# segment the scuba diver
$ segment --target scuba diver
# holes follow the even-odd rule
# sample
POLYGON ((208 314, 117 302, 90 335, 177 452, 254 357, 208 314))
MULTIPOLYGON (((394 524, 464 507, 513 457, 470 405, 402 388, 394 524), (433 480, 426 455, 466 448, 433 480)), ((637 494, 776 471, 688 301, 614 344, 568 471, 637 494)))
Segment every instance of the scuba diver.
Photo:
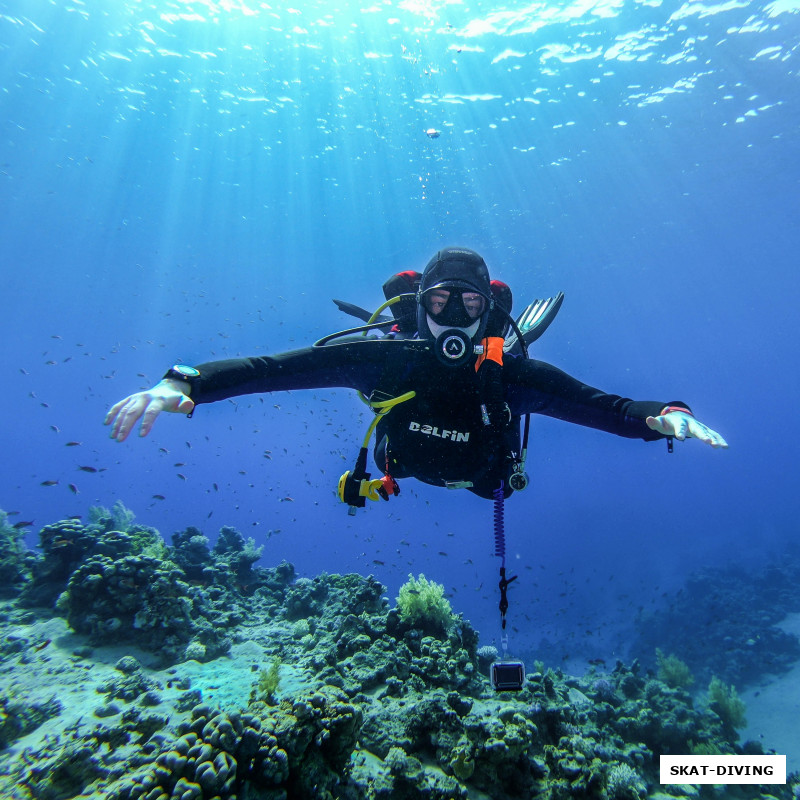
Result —
POLYGON ((365 324, 327 337, 306 348, 273 355, 215 361, 192 366, 175 364, 153 388, 130 395, 110 408, 104 424, 111 426, 111 438, 123 442, 141 418, 140 436, 146 436, 162 410, 192 415, 196 406, 246 394, 287 390, 344 387, 357 390, 376 413, 353 469, 341 477, 338 496, 353 508, 400 492, 397 481, 410 476, 433 486, 465 488, 483 498, 505 497, 527 485, 525 465, 530 414, 542 414, 630 438, 648 441, 666 439, 671 452, 673 439, 697 438, 715 448, 727 448, 724 438, 698 421, 684 401, 635 401, 592 388, 551 365, 528 357, 527 347, 545 331, 559 309, 564 295, 532 303, 518 319, 511 317, 512 291, 503 283, 491 280, 483 257, 463 247, 440 249, 420 274, 410 271, 397 274, 383 286, 387 301, 374 315, 337 300, 339 308, 366 320, 365 324), (372 480, 366 468, 368 445, 375 431, 374 459, 382 477, 372 480), (392 316, 379 315, 388 306, 392 316))

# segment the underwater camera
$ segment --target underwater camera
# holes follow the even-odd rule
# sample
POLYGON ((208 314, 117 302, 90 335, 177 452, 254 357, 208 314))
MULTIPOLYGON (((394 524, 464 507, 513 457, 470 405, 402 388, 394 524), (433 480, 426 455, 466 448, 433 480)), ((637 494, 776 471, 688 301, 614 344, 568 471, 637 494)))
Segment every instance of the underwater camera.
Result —
POLYGON ((501 661, 492 663, 490 670, 490 676, 493 688, 497 691, 518 691, 522 689, 525 681, 525 671, 523 662, 513 661, 501 661))

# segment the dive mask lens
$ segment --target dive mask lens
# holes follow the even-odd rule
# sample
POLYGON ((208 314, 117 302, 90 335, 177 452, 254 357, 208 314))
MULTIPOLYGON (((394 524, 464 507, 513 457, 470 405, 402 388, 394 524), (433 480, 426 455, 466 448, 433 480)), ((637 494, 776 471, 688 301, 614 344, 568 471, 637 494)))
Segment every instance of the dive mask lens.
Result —
POLYGON ((486 305, 486 300, 480 293, 464 291, 458 288, 437 288, 428 291, 423 298, 426 310, 439 326, 466 328, 476 321, 483 313, 486 305))

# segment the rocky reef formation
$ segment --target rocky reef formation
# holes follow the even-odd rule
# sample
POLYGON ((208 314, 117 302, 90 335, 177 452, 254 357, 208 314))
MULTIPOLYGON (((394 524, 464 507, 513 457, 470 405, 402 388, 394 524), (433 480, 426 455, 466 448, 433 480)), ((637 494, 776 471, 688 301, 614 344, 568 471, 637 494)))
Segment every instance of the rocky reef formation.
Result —
POLYGON ((652 664, 656 648, 677 654, 699 681, 707 682, 714 676, 742 687, 756 683, 766 674, 781 674, 800 659, 800 640, 777 626, 788 614, 800 612, 800 547, 758 569, 728 566, 702 569, 692 574, 684 586, 668 598, 665 606, 637 620, 636 637, 630 649, 632 656, 652 664))
POLYGON ((12 524, 6 512, 0 510, 0 598, 17 596, 24 585, 30 580, 32 563, 35 559, 34 554, 30 553, 25 546, 23 541, 26 530, 30 524, 24 521, 12 524))
POLYGON ((44 526, 39 533, 39 557, 16 555, 20 605, 30 608, 53 608, 65 617, 74 631, 87 634, 91 643, 129 642, 157 655, 165 665, 189 657, 203 662, 225 653, 231 645, 227 633, 247 615, 245 598, 258 588, 281 596, 295 573, 289 564, 273 570, 253 568, 261 553, 252 540, 247 541, 233 528, 223 527, 212 550, 208 538, 193 527, 174 534, 172 547, 165 544, 157 530, 133 523, 133 513, 119 503, 111 510, 93 507, 88 525, 73 517, 44 526))
POLYGON ((135 800, 154 797, 236 797, 243 793, 264 798, 301 797, 332 797, 355 747, 362 719, 361 711, 350 703, 344 694, 330 687, 303 694, 274 708, 258 703, 243 711, 222 712, 205 705, 197 705, 191 711, 191 718, 178 726, 175 737, 161 740, 140 769, 116 782, 106 796, 110 800, 135 800))
MULTIPOLYGON (((700 697, 689 693, 691 676, 683 663, 662 654, 658 671, 647 672, 636 662, 576 678, 537 662, 519 693, 494 693, 485 675, 492 648, 479 648, 477 631, 451 608, 436 582, 411 577, 392 607, 378 580, 358 575, 324 575, 296 579, 290 564, 266 570, 253 567, 256 549, 228 527, 213 546, 194 528, 177 534, 169 547, 150 531, 120 530, 120 523, 84 526, 69 520, 72 542, 65 559, 72 571, 56 563, 52 544, 67 533, 46 525, 41 556, 23 576, 19 596, 0 608, 1 679, 20 686, 0 707, 0 793, 21 800, 66 800, 93 795, 116 800, 423 800, 490 797, 494 800, 590 798, 620 800, 722 797, 713 786, 660 786, 658 757, 662 754, 762 753, 761 744, 737 742, 744 712, 734 690, 720 681, 700 697), (62 683, 91 680, 95 700, 62 725, 68 711, 55 696, 25 699, 24 680, 28 666, 39 676, 57 673, 62 683), (160 655, 160 670, 129 654, 103 668, 91 650, 122 641, 160 655), (53 613, 62 614, 74 631, 69 652, 57 637, 39 642, 30 631, 53 613), (250 690, 222 700, 219 677, 203 681, 204 671, 233 669, 237 665, 250 690), (49 610, 30 601, 45 596, 54 598, 49 610)), ((725 798, 800 797, 800 775, 787 786, 726 786, 725 798)), ((65 624, 55 617, 42 625, 65 624)))

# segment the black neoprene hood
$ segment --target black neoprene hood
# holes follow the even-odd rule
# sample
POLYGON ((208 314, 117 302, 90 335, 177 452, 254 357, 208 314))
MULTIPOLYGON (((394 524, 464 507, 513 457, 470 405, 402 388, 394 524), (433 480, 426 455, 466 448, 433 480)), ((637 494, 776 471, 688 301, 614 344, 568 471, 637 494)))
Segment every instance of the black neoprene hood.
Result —
POLYGON ((491 295, 489 271, 484 259, 476 252, 466 248, 450 247, 441 250, 429 261, 424 270, 419 289, 421 293, 438 286, 452 286, 475 291, 490 299, 491 295))
POLYGON ((432 338, 427 320, 427 313, 422 301, 422 295, 431 289, 439 287, 449 287, 479 293, 486 299, 486 308, 481 320, 480 335, 485 328, 485 322, 492 303, 491 285, 488 268, 482 257, 473 250, 459 247, 448 247, 439 251, 430 259, 423 272, 417 296, 417 329, 421 338, 432 338))

